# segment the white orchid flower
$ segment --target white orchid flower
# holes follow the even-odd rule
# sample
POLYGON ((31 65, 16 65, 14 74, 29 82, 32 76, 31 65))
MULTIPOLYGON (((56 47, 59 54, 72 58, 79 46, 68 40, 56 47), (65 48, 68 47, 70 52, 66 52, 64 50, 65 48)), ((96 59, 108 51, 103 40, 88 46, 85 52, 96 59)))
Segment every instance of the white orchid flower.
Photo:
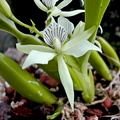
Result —
MULTIPOLYGON (((71 39, 67 42, 65 41, 69 38, 68 37, 67 29, 72 29, 74 28, 69 28, 67 25, 65 29, 62 25, 65 25, 64 22, 68 22, 65 24, 70 24, 70 21, 69 21, 62 17, 57 20, 61 23, 62 20, 63 24, 61 25, 57 23, 55 21, 52 17, 52 19, 51 23, 44 29, 43 34, 43 38, 45 42, 48 46, 38 45, 21 45, 19 42, 17 45, 17 49, 27 54, 29 54, 25 61, 23 65, 23 68, 25 68, 33 64, 46 64, 55 57, 57 58, 58 66, 58 70, 60 77, 62 83, 65 90, 71 106, 73 110, 74 100, 74 93, 73 82, 66 64, 65 57, 67 55, 71 55, 75 57, 80 57, 84 55, 87 52, 91 50, 96 50, 101 52, 101 51, 98 47, 87 41, 87 39, 91 36, 95 29, 95 26, 85 31, 82 31, 81 34, 78 35, 71 39)), ((73 27, 72 24, 71 26, 73 27)))
POLYGON ((85 12, 85 10, 80 10, 68 11, 70 12, 66 11, 61 11, 61 9, 65 7, 70 3, 73 1, 71 0, 64 0, 59 4, 56 6, 55 5, 58 0, 34 0, 35 4, 37 5, 39 9, 43 10, 43 11, 48 13, 49 15, 47 19, 50 19, 53 15, 54 17, 61 16, 68 17, 76 15, 80 13, 85 12))

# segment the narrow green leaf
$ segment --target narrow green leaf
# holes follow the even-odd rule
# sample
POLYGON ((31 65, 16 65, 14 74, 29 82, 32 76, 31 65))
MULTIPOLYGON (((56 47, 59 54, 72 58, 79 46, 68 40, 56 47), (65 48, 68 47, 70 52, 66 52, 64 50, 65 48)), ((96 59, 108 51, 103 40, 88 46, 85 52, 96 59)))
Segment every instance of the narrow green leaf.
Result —
POLYGON ((110 1, 111 0, 96 0, 98 1, 94 0, 85 0, 85 14, 86 12, 85 17, 85 29, 87 29, 94 25, 96 25, 98 28, 100 24, 106 9, 107 9, 108 5, 110 1))
POLYGON ((57 100, 55 96, 54 95, 50 93, 49 89, 46 88, 48 87, 46 87, 40 82, 32 76, 27 71, 22 69, 17 63, 5 55, 1 53, 0 54, 0 76, 2 76, 13 88, 23 96, 28 99, 38 103, 45 104, 57 104, 57 100))

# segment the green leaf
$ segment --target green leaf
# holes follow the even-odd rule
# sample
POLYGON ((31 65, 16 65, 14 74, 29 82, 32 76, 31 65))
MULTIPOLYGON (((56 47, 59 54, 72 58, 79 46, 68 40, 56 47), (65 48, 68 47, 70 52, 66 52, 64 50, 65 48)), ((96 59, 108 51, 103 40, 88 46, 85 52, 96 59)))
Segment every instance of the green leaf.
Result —
POLYGON ((17 63, 5 55, 1 53, 0 54, 0 76, 2 76, 16 91, 26 98, 35 102, 43 104, 57 104, 57 100, 55 96, 54 95, 50 93, 49 89, 36 79, 32 76, 27 71, 22 69, 17 63))
POLYGON ((107 57, 108 56, 108 61, 109 61, 110 65, 114 65, 114 66, 120 67, 119 64, 118 64, 120 62, 120 60, 119 60, 119 56, 117 55, 116 51, 113 49, 113 47, 107 42, 107 40, 104 39, 105 39, 99 36, 97 37, 98 42, 100 42, 101 46, 102 46, 103 51, 107 57), (114 60, 109 59, 111 57, 112 59, 114 59, 114 60), (115 62, 114 60, 116 60, 115 62), (116 61, 118 61, 116 62, 116 61), (118 63, 117 63, 118 62, 118 63))
POLYGON ((91 97, 94 97, 95 93, 94 78, 93 75, 91 68, 90 70, 89 68, 88 73, 89 78, 90 82, 90 84, 91 88, 90 86, 91 90, 90 88, 91 92, 89 93, 91 93, 91 97))
MULTIPOLYGON (((94 43, 98 27, 100 26, 100 23, 102 19, 106 9, 107 8, 110 1, 111 0, 96 0, 98 1, 94 0, 84 0, 85 6, 85 30, 88 29, 94 25, 96 26, 96 27, 93 34, 88 40, 93 43, 94 43)), ((87 73, 87 65, 90 54, 90 52, 87 53, 89 54, 87 54, 78 60, 80 60, 80 65, 82 72, 87 73)))
MULTIPOLYGON (((88 103, 89 103, 93 102, 94 98, 94 94, 95 92, 94 88, 93 79, 90 78, 92 78, 92 74, 90 73, 89 72, 89 76, 84 74, 81 74, 83 79, 84 85, 85 83, 82 95, 83 99, 88 103), (87 85, 89 86, 86 86, 87 85)), ((82 84, 83 84, 83 83, 82 82, 82 84)))
POLYGON ((98 28, 105 12, 106 8, 107 8, 110 1, 111 0, 96 0, 98 1, 94 0, 85 0, 85 14, 86 12, 85 17, 85 29, 87 29, 94 25, 96 25, 98 28))
POLYGON ((62 56, 60 54, 58 57, 58 69, 61 81, 66 93, 71 106, 72 110, 74 110, 74 92, 72 79, 69 72, 66 64, 62 56))
POLYGON ((49 53, 43 52, 32 50, 26 59, 22 67, 23 69, 29 66, 29 65, 36 64, 48 64, 48 62, 56 56, 56 53, 49 53))
POLYGON ((96 52, 98 51, 92 51, 90 56, 89 61, 94 68, 97 72, 97 73, 103 77, 107 80, 111 81, 112 79, 112 77, 109 69, 107 65, 100 55, 96 52))

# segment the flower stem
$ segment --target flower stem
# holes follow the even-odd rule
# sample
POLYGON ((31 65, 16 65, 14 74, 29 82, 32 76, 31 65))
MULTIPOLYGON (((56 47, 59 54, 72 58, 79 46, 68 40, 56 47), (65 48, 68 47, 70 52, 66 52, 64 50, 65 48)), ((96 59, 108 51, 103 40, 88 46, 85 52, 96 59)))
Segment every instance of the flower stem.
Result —
POLYGON ((31 31, 33 31, 41 37, 43 37, 42 33, 34 26, 31 26, 24 23, 19 20, 14 16, 13 15, 10 19, 16 23, 27 28, 31 31))

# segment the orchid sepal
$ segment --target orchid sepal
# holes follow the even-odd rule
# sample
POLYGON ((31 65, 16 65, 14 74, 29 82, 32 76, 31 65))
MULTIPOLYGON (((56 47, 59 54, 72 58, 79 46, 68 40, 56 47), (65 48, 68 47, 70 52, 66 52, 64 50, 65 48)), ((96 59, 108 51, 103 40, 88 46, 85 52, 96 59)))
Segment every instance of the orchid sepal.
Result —
POLYGON ((64 60, 62 55, 60 55, 56 58, 58 58, 58 69, 62 84, 65 90, 69 101, 72 109, 74 112, 74 105, 73 107, 74 103, 74 95, 73 82, 69 72, 66 64, 64 60))
POLYGON ((72 46, 76 44, 78 44, 79 41, 84 40, 89 40, 87 39, 91 37, 90 36, 94 33, 96 26, 93 26, 87 30, 83 31, 82 30, 80 35, 79 33, 77 36, 71 38, 71 40, 66 43, 65 44, 62 48, 63 52, 64 51, 70 48, 70 46, 72 46))
POLYGON ((77 15, 81 13, 84 13, 86 11, 82 10, 74 10, 72 11, 62 11, 60 14, 60 15, 65 17, 69 17, 77 15))
POLYGON ((51 48, 47 46, 39 45, 23 45, 19 43, 17 43, 16 46, 17 49, 26 54, 28 54, 33 50, 44 52, 53 53, 55 53, 54 49, 51 48))
POLYGON ((45 12, 49 11, 48 10, 48 8, 39 0, 34 0, 34 1, 38 8, 45 12))
POLYGON ((73 1, 71 0, 63 0, 58 6, 57 4, 58 9, 61 9, 65 7, 73 1))
POLYGON ((56 55, 56 53, 50 53, 42 52, 34 50, 32 50, 29 54, 24 63, 22 67, 24 69, 33 64, 48 64, 49 61, 53 59, 56 55), (31 59, 34 58, 35 57, 35 59, 31 59), (42 57, 41 58, 41 56, 42 56, 42 57))
POLYGON ((71 37, 72 38, 73 38, 78 35, 82 33, 84 31, 85 23, 81 21, 80 21, 75 28, 73 33, 71 37))
POLYGON ((79 57, 83 56, 85 54, 89 51, 91 50, 95 50, 101 52, 102 52, 101 49, 96 46, 95 45, 91 43, 86 40, 81 40, 83 41, 79 41, 79 42, 68 49, 62 52, 65 54, 70 55, 71 55, 78 58, 79 57), (80 48, 80 46, 81 46, 81 47, 80 48))

